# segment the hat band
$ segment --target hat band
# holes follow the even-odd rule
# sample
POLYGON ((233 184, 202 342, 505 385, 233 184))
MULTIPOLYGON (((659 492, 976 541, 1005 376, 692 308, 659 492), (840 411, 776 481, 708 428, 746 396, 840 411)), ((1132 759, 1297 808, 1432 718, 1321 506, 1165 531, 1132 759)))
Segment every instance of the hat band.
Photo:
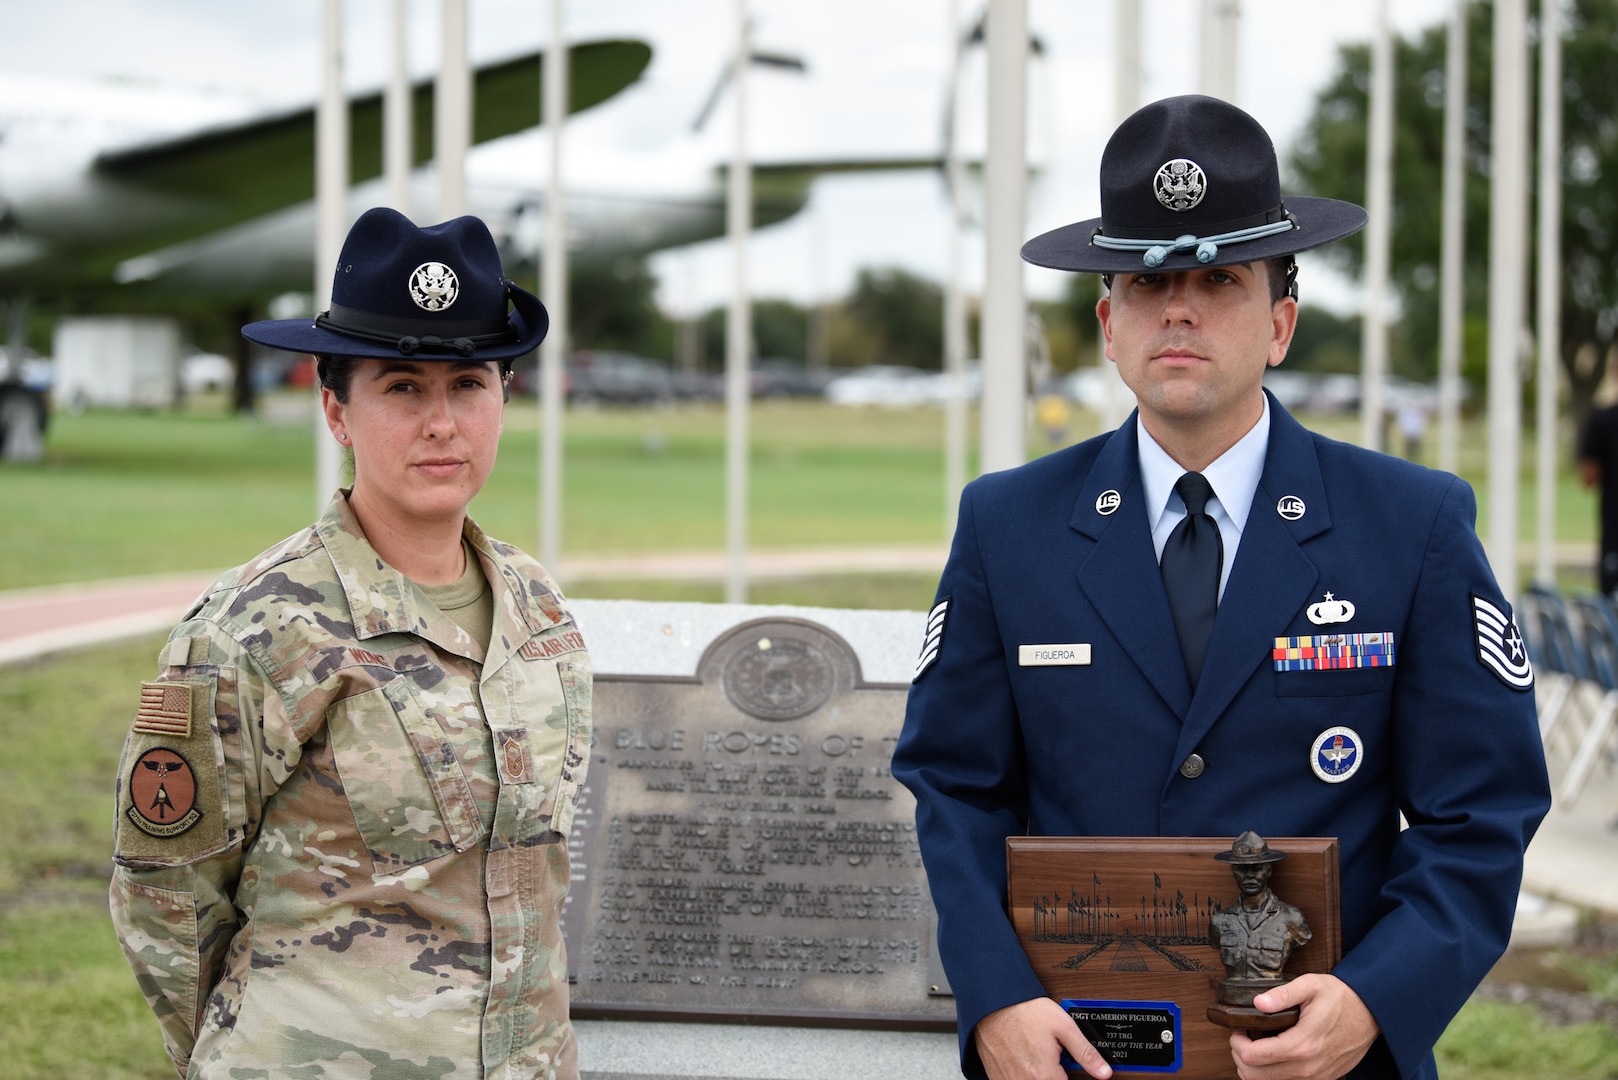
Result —
POLYGON ((314 326, 361 340, 391 346, 403 355, 413 355, 419 352, 455 353, 464 357, 472 357, 478 347, 505 343, 517 338, 517 328, 506 319, 453 321, 404 318, 376 315, 352 309, 333 303, 328 311, 315 316, 314 326))
POLYGON ((1292 231, 1296 226, 1289 214, 1286 219, 1269 224, 1202 237, 1186 233, 1172 240, 1117 238, 1104 236, 1099 230, 1091 237, 1092 245, 1113 251, 1140 251, 1145 268, 1155 269, 1163 264, 1169 255, 1193 252, 1200 263, 1208 263, 1218 256, 1219 244, 1235 244, 1292 231))

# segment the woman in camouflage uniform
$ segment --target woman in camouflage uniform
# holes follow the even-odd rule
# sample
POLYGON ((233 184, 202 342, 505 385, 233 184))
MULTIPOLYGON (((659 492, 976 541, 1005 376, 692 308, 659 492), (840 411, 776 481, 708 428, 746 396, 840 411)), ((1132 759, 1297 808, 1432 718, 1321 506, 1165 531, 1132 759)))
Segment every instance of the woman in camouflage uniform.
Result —
POLYGON ((167 640, 156 681, 145 684, 120 767, 112 917, 179 1073, 192 1077, 577 1077, 559 917, 570 875, 566 842, 590 747, 591 670, 583 642, 554 583, 534 560, 483 533, 465 512, 495 463, 511 360, 538 345, 549 321, 538 299, 505 280, 489 230, 472 217, 421 230, 393 211, 371 210, 355 224, 342 251, 330 310, 315 319, 251 323, 242 332, 255 342, 319 356, 324 416, 335 439, 353 451, 354 486, 336 494, 318 522, 215 581, 167 640))

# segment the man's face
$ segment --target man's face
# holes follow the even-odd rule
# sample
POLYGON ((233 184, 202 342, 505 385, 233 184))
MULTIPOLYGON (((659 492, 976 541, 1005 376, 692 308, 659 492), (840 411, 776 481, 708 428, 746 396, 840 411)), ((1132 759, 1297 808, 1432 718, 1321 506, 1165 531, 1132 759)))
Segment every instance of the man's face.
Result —
POLYGON ((1245 865, 1237 864, 1232 867, 1233 873, 1242 894, 1247 897, 1258 896, 1265 890, 1272 871, 1272 864, 1263 864, 1245 865))
POLYGON ((1283 360, 1296 323, 1297 303, 1289 297, 1271 304, 1267 268, 1259 263, 1171 272, 1119 274, 1097 307, 1107 354, 1136 397, 1147 429, 1161 441, 1175 433, 1222 442, 1221 452, 1249 429, 1262 413, 1263 370, 1283 360))

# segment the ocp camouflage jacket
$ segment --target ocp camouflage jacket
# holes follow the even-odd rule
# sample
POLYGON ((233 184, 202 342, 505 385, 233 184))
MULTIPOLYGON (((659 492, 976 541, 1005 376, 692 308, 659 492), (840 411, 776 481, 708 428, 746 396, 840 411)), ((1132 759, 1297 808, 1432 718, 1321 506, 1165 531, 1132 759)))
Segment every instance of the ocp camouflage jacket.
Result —
POLYGON ((536 562, 467 522, 465 532, 495 595, 488 655, 411 582, 377 557, 340 493, 317 523, 218 579, 168 638, 156 682, 145 684, 119 770, 112 913, 123 947, 182 1075, 344 1077, 575 1077, 576 1067, 559 918, 570 874, 566 840, 587 766, 591 734, 591 669, 583 641, 551 580, 536 562))

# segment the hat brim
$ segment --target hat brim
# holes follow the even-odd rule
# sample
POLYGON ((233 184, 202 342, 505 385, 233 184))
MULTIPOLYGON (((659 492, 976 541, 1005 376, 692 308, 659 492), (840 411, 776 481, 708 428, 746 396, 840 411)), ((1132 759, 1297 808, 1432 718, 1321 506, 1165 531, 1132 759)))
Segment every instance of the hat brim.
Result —
POLYGON ((1258 262, 1315 248, 1349 236, 1363 228, 1368 218, 1365 209, 1350 202, 1316 197, 1290 197, 1284 200, 1297 225, 1294 230, 1253 240, 1219 245, 1218 253, 1208 262, 1199 262, 1194 251, 1171 253, 1157 268, 1146 267, 1141 251, 1118 251, 1097 246, 1090 242, 1103 223, 1099 217, 1057 228, 1030 239, 1021 247, 1021 257, 1031 264, 1058 270, 1106 274, 1180 271, 1258 262))
POLYGON ((1237 855, 1228 851, 1216 853, 1213 857, 1217 861, 1238 865, 1258 865, 1271 864, 1284 860, 1287 856, 1285 852, 1270 851, 1260 855, 1252 856, 1237 855))
MULTIPOLYGON (((361 340, 314 324, 313 319, 299 319, 258 321, 242 326, 241 334, 248 340, 274 348, 297 353, 346 358, 391 358, 406 354, 389 351, 387 346, 374 341, 361 340)), ((507 280, 512 309, 508 316, 508 325, 515 329, 516 336, 510 341, 480 347, 469 357, 450 351, 433 352, 422 350, 408 355, 415 361, 503 360, 523 356, 535 349, 545 337, 548 329, 548 314, 539 298, 507 280)))

